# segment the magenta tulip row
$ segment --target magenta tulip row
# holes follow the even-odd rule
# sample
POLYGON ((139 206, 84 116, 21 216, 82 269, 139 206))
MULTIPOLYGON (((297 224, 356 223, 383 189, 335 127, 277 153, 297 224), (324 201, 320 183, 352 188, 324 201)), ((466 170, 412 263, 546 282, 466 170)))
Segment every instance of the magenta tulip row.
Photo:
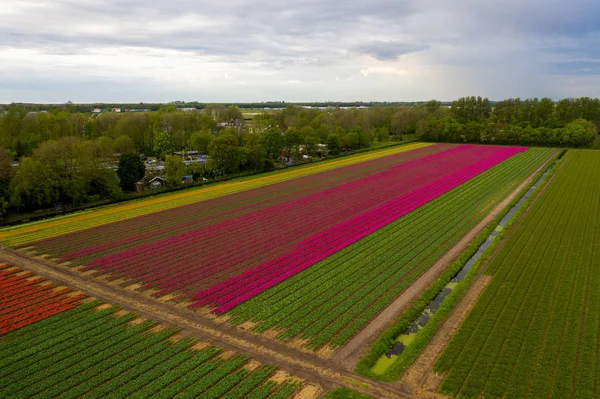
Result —
POLYGON ((42 253, 50 254, 63 260, 90 261, 110 254, 119 252, 188 231, 201 228, 291 200, 309 195, 327 188, 335 187, 349 182, 378 174, 402 163, 449 149, 457 145, 436 144, 431 146, 409 151, 362 163, 358 167, 354 165, 306 176, 240 192, 146 215, 127 220, 118 221, 78 232, 45 239, 35 243, 42 253))
POLYGON ((144 283, 148 287, 157 287, 167 291, 180 290, 191 293, 224 281, 233 275, 239 274, 277 258, 294 249, 296 245, 322 231, 400 195, 407 193, 425 183, 434 181, 449 171, 458 170, 498 150, 494 147, 460 146, 399 165, 379 174, 236 218, 111 255, 92 261, 88 267, 144 283))
POLYGON ((526 149, 522 147, 501 147, 495 149, 494 153, 472 164, 461 170, 452 172, 432 182, 426 184, 410 192, 393 199, 384 204, 343 222, 304 240, 291 251, 280 257, 199 293, 194 296, 196 306, 208 305, 217 306, 214 313, 223 313, 284 280, 294 275, 336 252, 366 236, 483 172, 493 166, 526 149))

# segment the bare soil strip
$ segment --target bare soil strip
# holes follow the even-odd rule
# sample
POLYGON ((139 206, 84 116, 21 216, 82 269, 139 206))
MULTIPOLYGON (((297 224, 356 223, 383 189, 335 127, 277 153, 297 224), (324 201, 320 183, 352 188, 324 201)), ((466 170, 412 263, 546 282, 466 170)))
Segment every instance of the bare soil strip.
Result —
POLYGON ((414 364, 406 371, 402 381, 408 384, 421 398, 436 398, 445 396, 435 393, 443 377, 432 372, 434 362, 452 337, 491 279, 490 275, 480 275, 475 280, 467 292, 452 311, 433 338, 414 364))
POLYGON ((108 283, 70 269, 64 268, 39 257, 33 257, 8 248, 0 247, 1 260, 55 281, 131 311, 164 324, 181 328, 181 334, 195 336, 204 341, 247 356, 265 364, 273 365, 291 374, 321 386, 326 391, 340 386, 353 389, 376 398, 413 398, 410 388, 403 384, 387 384, 370 380, 357 374, 332 367, 332 364, 314 355, 293 349, 283 343, 249 333, 228 324, 221 324, 185 308, 179 308, 150 297, 143 296, 138 293, 113 286, 108 283))
POLYGON ((383 332, 414 300, 437 279, 447 266, 459 256, 484 228, 498 216, 533 180, 554 158, 549 159, 526 179, 510 194, 503 200, 482 220, 472 229, 454 246, 424 273, 395 300, 387 307, 351 340, 333 357, 333 361, 345 369, 350 371, 354 370, 358 361, 383 332))

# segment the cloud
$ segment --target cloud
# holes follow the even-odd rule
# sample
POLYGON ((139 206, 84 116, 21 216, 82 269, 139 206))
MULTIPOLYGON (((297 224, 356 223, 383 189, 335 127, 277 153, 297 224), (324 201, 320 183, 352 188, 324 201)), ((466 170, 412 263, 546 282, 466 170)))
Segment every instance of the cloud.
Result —
POLYGON ((329 2, 318 0, 299 0, 293 3, 265 0, 258 6, 239 0, 224 2, 180 0, 56 0, 49 2, 14 0, 0 7, 0 102, 23 101, 152 101, 175 100, 225 101, 396 100, 450 99, 463 95, 477 94, 496 99, 508 96, 536 96, 595 95, 600 88, 597 79, 584 80, 597 74, 600 60, 600 2, 586 0, 498 0, 493 2, 469 0, 419 2, 415 0, 388 0, 329 2))
POLYGON ((374 41, 362 43, 355 48, 357 52, 369 55, 381 61, 388 61, 395 60, 402 55, 419 51, 426 49, 428 47, 420 44, 399 42, 389 40, 391 41, 374 41))

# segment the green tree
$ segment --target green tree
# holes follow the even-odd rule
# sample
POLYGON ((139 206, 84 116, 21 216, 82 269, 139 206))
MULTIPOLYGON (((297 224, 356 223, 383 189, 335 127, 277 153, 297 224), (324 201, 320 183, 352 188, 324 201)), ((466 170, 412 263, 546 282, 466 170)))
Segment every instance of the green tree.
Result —
POLYGON ((166 157, 165 165, 166 183, 170 186, 179 186, 182 182, 182 178, 186 172, 186 167, 181 157, 170 155, 166 157))
POLYGON ((113 140, 105 136, 101 136, 96 141, 96 147, 95 151, 98 158, 104 159, 108 158, 112 156, 114 152, 113 145, 113 140))
POLYGON ((266 152, 261 143, 261 134, 246 133, 243 138, 244 144, 244 148, 246 151, 244 169, 255 170, 269 170, 275 165, 271 162, 266 162, 267 160, 266 152))
POLYGON ((135 183, 144 177, 145 173, 145 166, 139 155, 133 152, 121 154, 117 172, 120 182, 121 188, 126 191, 133 191, 135 188, 135 183))
POLYGON ((355 132, 351 132, 349 133, 343 137, 343 147, 344 147, 348 150, 354 150, 358 149, 360 144, 359 141, 359 137, 357 133, 355 132))
POLYGON ((292 127, 287 129, 284 133, 284 137, 288 154, 291 155, 293 151, 298 152, 298 147, 303 141, 301 134, 296 128, 292 127))
POLYGON ((18 208, 23 207, 30 209, 36 209, 51 206, 57 202, 60 194, 59 183, 60 177, 49 167, 38 160, 22 156, 17 172, 12 180, 10 184, 11 203, 18 208))
POLYGON ((162 131, 155 138, 154 147, 154 151, 157 157, 164 160, 167 155, 170 155, 176 150, 174 138, 167 132, 162 131))
POLYGON ((0 147, 0 219, 4 216, 10 197, 9 192, 9 188, 11 180, 14 174, 14 170, 11 165, 12 157, 4 148, 0 147))
POLYGON ((136 151, 135 143, 129 136, 125 135, 121 135, 116 138, 112 144, 112 147, 115 153, 122 154, 128 153, 136 151))
POLYGON ((433 114, 437 112, 440 108, 441 106, 441 102, 436 100, 431 100, 427 102, 426 102, 424 106, 424 107, 429 113, 433 114))
POLYGON ((280 155, 286 144, 285 139, 281 133, 278 128, 271 128, 266 130, 263 134, 261 138, 261 143, 265 150, 269 159, 276 159, 280 155))
POLYGON ((219 135, 211 142, 208 149, 209 157, 207 164, 208 169, 215 171, 219 171, 225 174, 239 171, 240 164, 244 161, 245 153, 239 146, 237 137, 229 134, 225 135, 219 135))
POLYGON ((326 142, 328 150, 328 154, 335 155, 339 154, 341 147, 341 141, 339 135, 335 134, 328 134, 326 142))
POLYGON ((196 132, 192 134, 192 135, 189 141, 190 148, 199 152, 202 154, 206 154, 208 152, 208 148, 210 144, 214 138, 213 134, 209 132, 196 132))

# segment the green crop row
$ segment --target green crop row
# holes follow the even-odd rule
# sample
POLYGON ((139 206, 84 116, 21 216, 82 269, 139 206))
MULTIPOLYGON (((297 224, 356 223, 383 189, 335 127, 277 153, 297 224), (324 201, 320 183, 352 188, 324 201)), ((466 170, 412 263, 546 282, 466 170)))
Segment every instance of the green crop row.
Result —
POLYGON ((300 386, 290 380, 280 385, 268 380, 275 370, 271 367, 263 366, 251 371, 244 368, 248 358, 238 356, 226 359, 219 356, 221 349, 214 347, 207 347, 201 350, 191 348, 197 341, 191 337, 175 342, 168 339, 178 330, 174 329, 153 330, 155 322, 130 323, 136 316, 132 314, 119 315, 115 307, 104 309, 98 307, 100 301, 93 301, 3 336, 0 345, 0 397, 21 398, 120 398, 124 397, 143 398, 147 397, 172 398, 260 398, 264 397, 285 398, 291 397, 300 386))
POLYGON ((600 231, 600 154, 584 151, 571 151, 551 182, 522 222, 509 237, 504 246, 491 263, 488 272, 493 273, 493 278, 435 365, 435 371, 448 373, 440 387, 441 392, 453 396, 470 398, 481 397, 525 398, 529 397, 576 398, 590 398, 597 397, 600 292, 597 288, 600 283, 600 231))
POLYGON ((298 337, 309 339, 309 347, 318 348, 326 344, 332 347, 343 345, 403 291, 485 216, 496 204, 549 158, 555 150, 543 149, 531 149, 526 152, 515 156, 381 229, 234 309, 231 313, 234 322, 239 323, 248 320, 258 323, 254 330, 261 332, 270 329, 281 330, 279 338, 286 340, 298 337))
MULTIPOLYGON (((420 331, 415 339, 383 374, 379 375, 372 373, 371 369, 380 357, 384 355, 392 346, 399 335, 403 333, 422 312, 426 307, 464 266, 495 229, 502 218, 514 207, 521 197, 517 195, 497 217, 482 230, 463 252, 423 294, 405 311, 393 325, 386 329, 369 351, 357 364, 356 371, 361 374, 382 381, 394 381, 400 378, 406 370, 415 361, 431 340, 443 322, 468 288, 482 265, 499 244, 505 232, 509 230, 511 225, 527 208, 534 196, 526 200, 505 227, 492 244, 472 267, 464 278, 444 300, 440 307, 429 320, 425 328, 420 331)), ((541 170, 535 178, 520 193, 524 193, 531 188, 546 170, 541 170)), ((544 182, 548 181, 549 177, 545 177, 544 182)), ((543 187, 539 186, 536 193, 543 187)))

